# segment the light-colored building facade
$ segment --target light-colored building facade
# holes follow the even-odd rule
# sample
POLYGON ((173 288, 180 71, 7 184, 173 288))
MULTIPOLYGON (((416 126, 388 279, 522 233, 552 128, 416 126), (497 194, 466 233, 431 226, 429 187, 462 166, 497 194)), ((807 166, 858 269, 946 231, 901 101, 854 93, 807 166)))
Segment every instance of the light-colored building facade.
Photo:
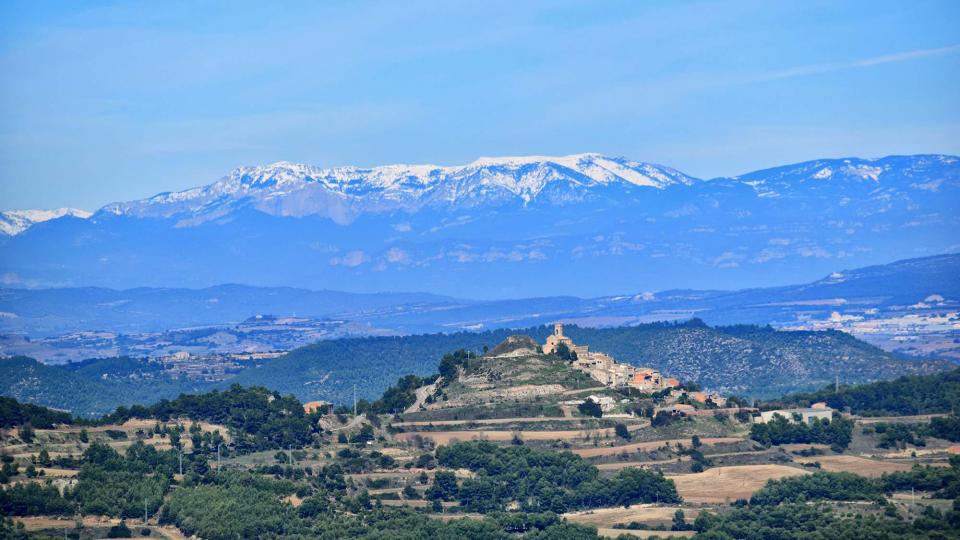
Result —
POLYGON ((787 420, 809 424, 815 419, 825 420, 830 420, 833 414, 833 410, 829 408, 798 408, 796 409, 786 409, 767 411, 762 411, 759 416, 754 417, 754 423, 766 423, 771 421, 776 416, 781 416, 787 420))

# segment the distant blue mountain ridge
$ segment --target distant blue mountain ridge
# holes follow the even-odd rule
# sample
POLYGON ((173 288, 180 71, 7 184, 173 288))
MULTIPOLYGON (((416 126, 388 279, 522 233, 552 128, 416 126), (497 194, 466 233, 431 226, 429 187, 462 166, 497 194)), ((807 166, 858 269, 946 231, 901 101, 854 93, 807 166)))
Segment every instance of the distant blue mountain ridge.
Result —
POLYGON ((835 271, 954 251, 960 246, 955 232, 960 222, 960 158, 943 155, 890 156, 877 159, 824 159, 758 171, 734 177, 700 180, 669 167, 593 154, 558 157, 483 158, 465 166, 400 165, 371 168, 344 167, 327 169, 287 163, 239 168, 210 185, 142 200, 107 205, 89 217, 74 212, 32 223, 21 212, 0 237, 0 275, 7 286, 32 288, 93 286, 120 289, 148 286, 200 289, 226 283, 365 292, 417 290, 452 297, 484 300, 564 295, 601 298, 623 291, 661 291, 673 289, 728 290, 807 282, 835 271))
POLYGON ((380 333, 406 334, 527 327, 563 320, 586 326, 612 326, 699 317, 711 324, 771 324, 785 327, 803 320, 826 319, 834 312, 861 315, 872 313, 875 319, 897 311, 918 314, 957 311, 960 307, 960 254, 945 254, 856 269, 839 269, 811 283, 776 287, 735 290, 674 290, 584 298, 569 296, 530 297, 505 300, 478 300, 421 293, 390 293, 364 294, 277 287, 223 285, 201 289, 143 287, 125 290, 89 287, 49 289, 0 289, 0 335, 22 333, 36 338, 82 331, 105 331, 121 333, 160 332, 171 329, 237 323, 257 316, 326 319, 359 323, 380 333))

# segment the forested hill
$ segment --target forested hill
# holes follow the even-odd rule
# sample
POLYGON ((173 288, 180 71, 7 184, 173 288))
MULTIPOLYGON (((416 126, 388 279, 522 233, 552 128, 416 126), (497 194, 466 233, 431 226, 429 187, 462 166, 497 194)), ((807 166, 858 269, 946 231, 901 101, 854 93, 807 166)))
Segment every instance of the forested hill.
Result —
MULTIPOLYGON (((566 327, 565 333, 579 343, 638 366, 652 366, 685 381, 697 382, 708 388, 757 397, 775 397, 790 392, 818 389, 839 377, 841 381, 851 383, 887 379, 904 374, 928 373, 952 368, 953 364, 938 360, 915 361, 902 359, 841 332, 788 332, 755 326, 711 327, 695 320, 680 324, 659 323, 628 327, 601 329, 566 327)), ((433 373, 438 360, 444 353, 460 348, 479 352, 484 346, 493 347, 511 334, 528 334, 541 344, 552 329, 542 326, 528 329, 387 338, 368 338, 327 341, 299 349, 260 367, 242 372, 234 380, 245 385, 266 385, 285 393, 292 393, 303 399, 328 399, 346 403, 352 396, 352 384, 357 383, 360 396, 374 398, 400 377, 407 374, 426 375, 433 373)))
MULTIPOLYGON (((68 410, 78 415, 105 414, 118 406, 152 402, 184 392, 198 392, 237 383, 247 386, 264 386, 305 401, 321 399, 344 403, 352 401, 354 384, 359 397, 373 400, 404 374, 431 375, 443 354, 461 348, 477 352, 497 344, 512 334, 527 334, 542 343, 551 330, 546 325, 527 329, 392 337, 352 338, 319 342, 247 369, 217 386, 173 379, 155 371, 155 364, 129 359, 99 360, 86 363, 82 369, 42 365, 25 358, 0 360, 0 388, 3 394, 25 401, 68 410)), ((655 367, 684 381, 696 382, 710 389, 756 397, 775 397, 791 392, 816 390, 836 380, 849 384, 887 379, 906 374, 923 374, 951 369, 954 364, 937 360, 905 360, 839 332, 789 332, 754 326, 710 327, 696 320, 680 324, 657 323, 630 327, 595 329, 568 326, 564 332, 576 341, 635 365, 655 367)))
POLYGON ((794 394, 766 403, 771 407, 796 406, 807 406, 812 403, 824 401, 833 408, 841 410, 849 408, 852 413, 868 416, 910 415, 960 412, 960 368, 951 371, 927 375, 898 377, 897 379, 866 384, 843 386, 837 390, 832 385, 816 392, 794 394))
POLYGON ((158 370, 158 365, 141 359, 127 358, 95 359, 71 365, 46 365, 25 357, 0 359, 0 391, 3 395, 15 398, 23 402, 34 403, 68 411, 75 415, 85 417, 97 416, 109 413, 118 406, 151 403, 167 398, 172 398, 182 393, 198 393, 214 388, 211 384, 171 377, 158 370))

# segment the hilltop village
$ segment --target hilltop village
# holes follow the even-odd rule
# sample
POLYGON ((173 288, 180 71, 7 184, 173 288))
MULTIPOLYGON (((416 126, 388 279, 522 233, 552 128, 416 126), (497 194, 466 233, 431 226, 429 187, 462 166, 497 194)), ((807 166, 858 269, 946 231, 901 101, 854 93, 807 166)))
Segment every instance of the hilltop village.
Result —
POLYGON ((547 338, 543 348, 544 354, 556 354, 564 348, 572 352, 574 358, 573 367, 591 376, 594 380, 611 387, 618 387, 629 386, 644 391, 657 391, 669 388, 676 388, 680 386, 680 382, 675 378, 665 378, 657 371, 651 368, 637 368, 628 364, 619 363, 612 357, 604 353, 590 351, 588 346, 575 344, 571 339, 563 334, 563 323, 555 323, 554 328, 554 333, 547 338))
MULTIPOLYGON (((641 392, 650 393, 670 390, 673 398, 686 394, 688 398, 703 404, 709 402, 718 407, 726 406, 726 399, 718 394, 696 391, 686 392, 681 389, 681 383, 677 378, 665 376, 655 369, 648 367, 636 367, 632 365, 618 362, 611 356, 602 352, 590 351, 588 345, 579 345, 563 334, 563 323, 554 323, 554 333, 548 336, 542 348, 543 354, 568 354, 573 358, 572 367, 588 375, 594 380, 610 388, 633 388, 641 392)), ((679 411, 689 407, 682 404, 672 405, 679 411)))

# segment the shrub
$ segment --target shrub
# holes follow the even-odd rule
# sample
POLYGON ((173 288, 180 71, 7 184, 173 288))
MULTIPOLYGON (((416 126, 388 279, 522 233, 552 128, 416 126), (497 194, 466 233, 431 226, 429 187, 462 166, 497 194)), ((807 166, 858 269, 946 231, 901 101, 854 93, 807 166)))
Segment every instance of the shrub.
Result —
POLYGON ((132 532, 125 522, 121 521, 119 524, 114 526, 109 529, 107 536, 109 538, 132 538, 132 532))
POLYGON ((598 418, 602 417, 603 412, 601 406, 590 398, 587 398, 582 404, 578 405, 578 410, 582 415, 598 418))

